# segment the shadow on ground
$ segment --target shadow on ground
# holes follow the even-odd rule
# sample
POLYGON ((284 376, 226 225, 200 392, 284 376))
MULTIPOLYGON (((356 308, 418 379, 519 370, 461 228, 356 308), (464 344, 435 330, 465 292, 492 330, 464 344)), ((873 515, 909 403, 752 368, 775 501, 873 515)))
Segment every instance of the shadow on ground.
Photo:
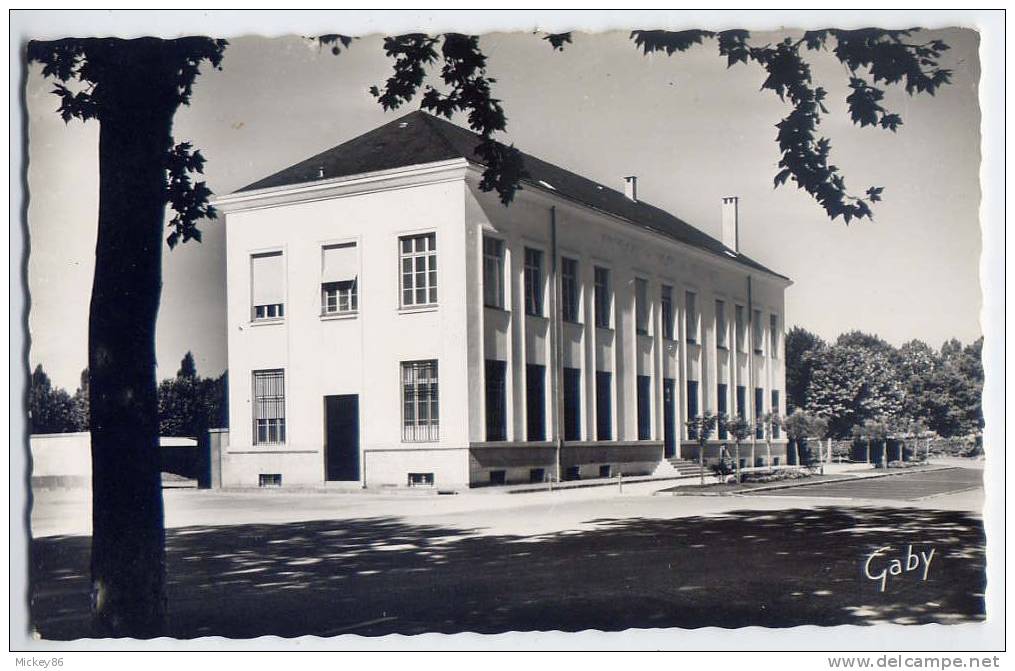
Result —
MULTIPOLYGON (((983 619, 984 537, 981 521, 965 513, 903 508, 828 508, 733 512, 724 516, 671 519, 597 519, 583 529, 530 537, 485 535, 479 530, 411 524, 393 517, 276 525, 199 526, 167 531, 170 612, 168 635, 181 638, 215 635, 234 637, 445 632, 484 632, 720 626, 724 627, 865 624, 892 622, 908 624, 968 622, 983 619), (925 583, 918 570, 891 578, 884 593, 862 573, 864 560, 875 549, 889 545, 904 555, 907 544, 936 552, 925 583)), ((64 536, 34 540, 32 621, 43 638, 67 639, 87 636, 89 538, 64 536)))

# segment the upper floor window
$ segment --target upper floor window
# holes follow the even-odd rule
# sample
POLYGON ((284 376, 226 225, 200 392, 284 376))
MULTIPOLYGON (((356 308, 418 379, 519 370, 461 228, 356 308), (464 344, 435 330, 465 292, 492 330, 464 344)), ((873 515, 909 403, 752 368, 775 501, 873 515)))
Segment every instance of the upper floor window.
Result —
POLYGON ((437 304, 437 268, 436 233, 419 234, 399 237, 401 269, 400 275, 402 307, 408 307, 432 305, 437 304))
POLYGON ((755 354, 764 354, 764 330, 762 320, 762 314, 761 310, 753 310, 752 319, 753 347, 755 354))
POLYGON ((483 282, 484 306, 504 309, 504 245, 502 240, 489 237, 483 237, 483 282))
POLYGON ((667 285, 661 285, 661 308, 662 334, 663 338, 672 340, 674 336, 673 309, 672 300, 672 287, 667 285))
POLYGON ((253 371, 253 444, 285 444, 285 404, 284 371, 279 369, 253 371))
POLYGON ((561 311, 563 321, 578 323, 579 307, 579 290, 578 261, 567 257, 561 257, 561 280, 562 302, 561 311))
POLYGON ((650 317, 649 312, 648 281, 641 278, 636 278, 635 283, 635 298, 636 330, 638 334, 648 334, 650 317))
POLYGON ((779 354, 780 340, 780 333, 779 316, 775 314, 770 314, 770 352, 772 358, 778 358, 779 354))
POLYGON ((736 349, 739 352, 745 352, 746 328, 745 307, 740 305, 735 305, 735 327, 736 349))
POLYGON ((716 332, 715 336, 717 349, 727 349, 727 326, 725 308, 725 303, 721 300, 715 300, 715 326, 716 332))
POLYGON ((595 325, 600 328, 609 328, 611 321, 611 307, 612 301, 610 281, 610 270, 600 267, 595 267, 594 272, 595 325))
POLYGON ((329 315, 355 313, 358 309, 358 279, 359 265, 356 242, 322 246, 321 315, 329 315))
POLYGON ((526 247, 524 252, 525 306, 526 315, 543 316, 543 301, 544 297, 543 280, 543 253, 538 250, 526 247))
POLYGON ((402 362, 403 422, 402 441, 437 441, 439 436, 438 362, 434 360, 402 362))
POLYGON ((252 254, 251 259, 251 319, 255 321, 280 319, 284 318, 285 272, 284 259, 282 251, 273 251, 264 253, 252 254))
POLYGON ((696 300, 696 294, 688 290, 685 294, 685 335, 688 343, 696 343, 698 339, 698 318, 696 300))

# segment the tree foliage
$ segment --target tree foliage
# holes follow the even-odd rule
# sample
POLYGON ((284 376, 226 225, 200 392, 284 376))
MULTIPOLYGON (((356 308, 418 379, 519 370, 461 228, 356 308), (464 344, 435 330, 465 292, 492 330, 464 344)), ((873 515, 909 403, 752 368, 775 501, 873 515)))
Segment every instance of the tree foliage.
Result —
POLYGON ((820 337, 801 327, 795 326, 787 332, 785 339, 786 402, 788 413, 798 408, 804 408, 806 404, 806 393, 810 385, 813 369, 814 355, 828 347, 820 337))
POLYGON ((209 428, 220 428, 228 425, 225 412, 227 395, 226 374, 216 378, 203 378, 198 375, 192 353, 188 351, 181 361, 180 368, 174 378, 165 379, 160 383, 158 391, 159 401, 159 434, 165 436, 201 437, 209 428))

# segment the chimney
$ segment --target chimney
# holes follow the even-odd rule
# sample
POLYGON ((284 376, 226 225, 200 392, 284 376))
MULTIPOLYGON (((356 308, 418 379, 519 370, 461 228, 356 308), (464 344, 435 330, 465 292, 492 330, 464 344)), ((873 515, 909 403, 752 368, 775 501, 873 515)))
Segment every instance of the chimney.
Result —
POLYGON ((637 201, 637 176, 624 176, 625 186, 624 191, 627 198, 633 201, 637 201))
POLYGON ((733 251, 739 253, 738 243, 739 239, 738 210, 738 196, 722 197, 722 229, 721 240, 724 245, 733 251))

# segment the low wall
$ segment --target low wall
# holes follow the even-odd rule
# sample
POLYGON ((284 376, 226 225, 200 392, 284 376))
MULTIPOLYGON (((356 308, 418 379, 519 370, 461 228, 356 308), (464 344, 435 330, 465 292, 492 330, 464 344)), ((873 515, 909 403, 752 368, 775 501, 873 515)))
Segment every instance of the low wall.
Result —
MULTIPOLYGON (((34 434, 30 436, 30 447, 32 460, 31 475, 32 486, 46 488, 89 488, 91 480, 91 452, 90 433, 85 432, 54 434, 34 434)), ((198 466, 198 441, 192 438, 170 437, 161 437, 160 442, 163 464, 161 470, 188 478, 196 478, 198 466)))

